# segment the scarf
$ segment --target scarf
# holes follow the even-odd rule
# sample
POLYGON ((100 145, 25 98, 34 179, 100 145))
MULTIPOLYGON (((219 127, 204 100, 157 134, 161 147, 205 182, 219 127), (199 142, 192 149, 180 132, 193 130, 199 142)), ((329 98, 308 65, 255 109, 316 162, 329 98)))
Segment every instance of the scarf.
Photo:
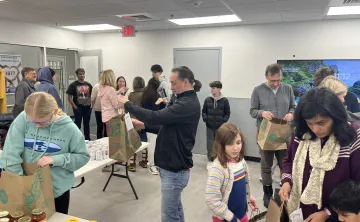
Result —
POLYGON ((319 211, 322 206, 322 192, 325 173, 335 168, 337 162, 340 149, 340 145, 333 134, 329 138, 323 148, 321 148, 321 139, 317 138, 315 141, 307 139, 308 134, 304 135, 305 140, 300 142, 294 158, 292 170, 292 177, 293 185, 288 204, 289 215, 300 207, 300 202, 306 205, 317 204, 319 211), (312 168, 308 184, 302 193, 303 176, 305 164, 308 151, 309 153, 310 164, 312 168))

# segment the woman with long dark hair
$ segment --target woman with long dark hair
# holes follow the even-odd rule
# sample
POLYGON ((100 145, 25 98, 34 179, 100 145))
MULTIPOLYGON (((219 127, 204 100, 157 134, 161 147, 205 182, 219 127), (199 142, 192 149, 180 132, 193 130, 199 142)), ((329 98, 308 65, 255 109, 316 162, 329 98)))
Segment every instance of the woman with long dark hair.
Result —
MULTIPOLYGON (((144 88, 143 92, 142 97, 141 107, 149 110, 156 111, 165 108, 166 104, 164 103, 157 90, 158 89, 160 85, 160 81, 154 78, 152 78, 148 81, 148 85, 144 88)), ((149 171, 154 175, 158 175, 158 171, 154 165, 154 155, 156 139, 156 135, 154 134, 148 133, 147 135, 148 141, 150 144, 148 148, 148 149, 143 150, 142 155, 142 161, 139 162, 139 165, 144 168, 147 168, 149 165, 149 171)))
POLYGON ((288 201, 288 206, 289 214, 301 208, 305 221, 330 222, 337 222, 338 218, 335 211, 331 210, 329 203, 329 197, 332 190, 338 185, 347 180, 360 180, 360 130, 355 128, 348 121, 348 115, 338 96, 329 89, 325 88, 316 88, 311 90, 301 98, 294 116, 295 136, 293 137, 288 150, 288 154, 283 163, 282 178, 282 187, 279 193, 281 198, 288 201))
POLYGON ((123 96, 127 96, 125 95, 129 92, 127 86, 126 79, 122 76, 121 76, 116 79, 116 91, 118 91, 118 95, 119 94, 123 96))
MULTIPOLYGON (((134 78, 133 83, 133 92, 130 93, 128 97, 129 101, 130 101, 142 107, 142 103, 143 91, 145 87, 145 82, 143 78, 139 76, 138 76, 134 78)), ((130 163, 129 167, 129 171, 136 172, 136 155, 138 154, 134 154, 134 156, 130 158, 129 163, 130 163)), ((141 130, 138 131, 141 141, 146 142, 147 142, 147 136, 145 131, 141 130)), ((132 118, 136 118, 137 117, 133 116, 130 112, 130 114, 132 118)))

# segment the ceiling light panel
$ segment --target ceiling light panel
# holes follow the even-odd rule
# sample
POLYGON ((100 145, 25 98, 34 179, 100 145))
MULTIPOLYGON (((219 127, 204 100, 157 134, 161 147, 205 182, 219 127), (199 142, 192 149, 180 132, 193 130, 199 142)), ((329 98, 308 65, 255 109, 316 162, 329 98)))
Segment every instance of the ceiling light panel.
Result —
POLYGON ((330 7, 330 8, 327 15, 355 15, 360 14, 360 5, 356 5, 358 6, 350 6, 334 7, 330 7))
POLYGON ((88 25, 70 26, 62 26, 63 28, 68 29, 74 30, 77 31, 96 31, 113 30, 120 30, 121 28, 122 27, 115 26, 108 24, 96 24, 94 25, 88 25))
POLYGON ((196 25, 209 24, 228 23, 234 22, 238 22, 242 21, 235 15, 225 15, 221 16, 217 16, 199 17, 193 18, 175 19, 171 19, 168 21, 175 23, 175 24, 184 26, 189 25, 196 25))

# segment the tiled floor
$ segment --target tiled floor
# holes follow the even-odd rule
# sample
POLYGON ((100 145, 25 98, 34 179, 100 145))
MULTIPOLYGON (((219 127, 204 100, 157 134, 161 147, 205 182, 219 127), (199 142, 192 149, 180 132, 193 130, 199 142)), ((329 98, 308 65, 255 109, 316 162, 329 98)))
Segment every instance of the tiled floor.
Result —
MULTIPOLYGON (((69 214, 82 218, 102 222, 120 222, 137 221, 160 222, 160 207, 161 201, 160 184, 160 180, 158 176, 151 175, 147 170, 138 167, 137 172, 129 174, 139 196, 139 200, 136 200, 126 179, 113 177, 105 193, 102 190, 108 177, 108 173, 97 172, 86 177, 86 181, 84 185, 71 191, 71 201, 69 214)), ((194 155, 194 166, 191 170, 191 174, 190 181, 187 188, 183 192, 182 198, 185 214, 186 222, 204 222, 211 221, 211 213, 207 208, 204 198, 204 193, 207 176, 206 164, 207 158, 201 155, 194 155)), ((260 176, 260 163, 248 162, 251 179, 250 183, 251 191, 261 209, 264 210, 262 200, 262 186, 259 180, 260 176)), ((274 187, 279 187, 279 171, 277 167, 274 177, 274 187)))

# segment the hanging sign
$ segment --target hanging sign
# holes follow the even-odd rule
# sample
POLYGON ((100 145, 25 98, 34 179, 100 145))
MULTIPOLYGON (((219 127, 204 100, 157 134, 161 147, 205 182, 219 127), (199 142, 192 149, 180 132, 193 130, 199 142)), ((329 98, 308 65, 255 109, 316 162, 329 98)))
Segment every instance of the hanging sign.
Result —
POLYGON ((22 78, 21 73, 21 56, 19 55, 8 55, 0 54, 0 67, 4 69, 5 74, 5 78, 6 84, 5 82, 6 88, 6 93, 15 93, 16 88, 22 78))

